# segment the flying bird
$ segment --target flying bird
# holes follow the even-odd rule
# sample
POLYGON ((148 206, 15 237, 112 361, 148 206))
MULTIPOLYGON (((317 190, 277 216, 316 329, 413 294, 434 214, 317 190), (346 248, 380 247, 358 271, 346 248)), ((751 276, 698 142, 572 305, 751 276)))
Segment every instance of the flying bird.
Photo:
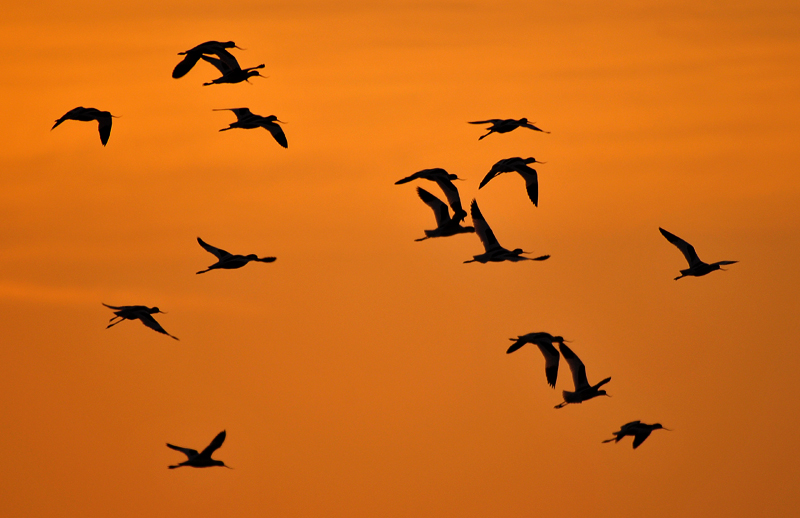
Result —
POLYGON ((201 54, 200 58, 216 67, 223 76, 202 85, 206 86, 216 84, 231 83, 231 84, 245 81, 249 83, 249 78, 254 76, 263 77, 257 70, 265 67, 264 63, 254 67, 242 69, 239 64, 232 55, 227 59, 216 58, 201 54))
POLYGON ((538 208, 538 180, 537 171, 529 167, 527 164, 534 163, 544 163, 539 161, 532 157, 527 158, 515 157, 503 159, 494 164, 489 172, 480 183, 479 189, 486 185, 491 180, 502 173, 515 172, 520 174, 526 183, 526 189, 529 198, 538 208))
POLYGON ((223 250, 208 244, 198 237, 197 241, 205 250, 217 257, 218 261, 210 266, 205 270, 195 272, 198 274, 204 273, 214 269, 236 269, 242 267, 251 261, 256 261, 268 263, 276 261, 276 257, 269 257, 259 258, 254 254, 250 254, 246 256, 240 255, 235 255, 223 250))
POLYGON ((546 133, 550 133, 549 131, 545 131, 528 122, 527 118, 522 118, 518 120, 510 119, 492 119, 480 121, 471 121, 470 124, 489 124, 493 125, 488 128, 489 132, 478 139, 480 140, 494 132, 501 133, 507 133, 516 129, 522 127, 546 133))
POLYGON ((225 109, 214 109, 214 111, 223 111, 228 110, 233 112, 237 116, 237 121, 230 124, 228 128, 219 129, 220 132, 236 128, 251 129, 261 127, 269 131, 275 140, 284 148, 288 148, 288 142, 285 134, 282 128, 278 123, 284 123, 283 121, 279 121, 275 115, 271 115, 267 117, 254 114, 247 108, 229 108, 225 109))
POLYGON ((223 461, 212 459, 211 456, 215 450, 221 447, 226 437, 226 431, 222 430, 203 451, 198 453, 196 450, 177 446, 167 443, 166 445, 172 449, 184 453, 189 459, 176 465, 170 465, 169 470, 183 466, 187 466, 199 468, 218 466, 227 467, 225 468, 234 469, 225 465, 223 461))
POLYGON ((541 261, 549 258, 549 255, 545 255, 534 258, 524 257, 520 254, 530 253, 525 252, 521 249, 510 250, 506 249, 500 245, 481 213, 474 198, 471 204, 471 214, 475 231, 480 239, 485 249, 485 253, 473 256, 472 260, 464 261, 465 263, 476 262, 483 263, 509 261, 516 262, 524 260, 532 260, 541 261))
POLYGON ((621 427, 619 431, 611 433, 616 437, 602 441, 603 443, 607 443, 613 441, 616 443, 626 436, 634 436, 633 449, 635 449, 647 439, 653 430, 661 429, 671 431, 671 430, 664 427, 659 423, 648 425, 637 420, 627 423, 621 427))
POLYGON ((105 146, 109 140, 112 124, 112 117, 117 117, 112 115, 107 111, 103 111, 93 108, 78 107, 69 111, 60 118, 56 120, 51 130, 54 129, 66 120, 89 121, 96 120, 98 123, 98 130, 100 135, 101 143, 105 146))
POLYGON ((180 78, 187 74, 201 58, 203 55, 208 54, 216 55, 219 59, 228 64, 229 67, 234 68, 238 67, 238 63, 233 55, 226 49, 233 48, 242 49, 237 46, 231 41, 227 42, 209 41, 201 44, 187 51, 178 53, 178 55, 185 55, 185 58, 177 64, 172 73, 172 77, 176 79, 180 78))
POLYGON ((418 186, 417 193, 421 200, 433 210, 437 224, 437 228, 432 230, 425 230, 425 237, 414 240, 421 241, 429 238, 453 236, 457 234, 475 232, 474 226, 461 226, 459 221, 451 218, 448 205, 432 194, 418 186))
POLYGON ((132 320, 138 319, 146 326, 158 332, 166 335, 178 340, 178 338, 170 334, 153 318, 152 314, 163 313, 158 307, 149 308, 149 307, 140 305, 132 306, 123 306, 119 307, 108 305, 103 303, 104 306, 114 310, 115 317, 111 318, 108 322, 112 322, 106 327, 109 328, 127 319, 132 320), (118 317, 121 320, 114 322, 118 317))
POLYGON ((559 346, 562 355, 569 365, 572 375, 575 388, 574 392, 564 390, 562 393, 565 401, 554 407, 558 409, 572 403, 579 403, 600 396, 609 396, 606 391, 599 388, 611 380, 610 376, 593 386, 590 385, 587 379, 585 367, 583 363, 571 349, 562 342, 559 346))
POLYGON ((512 353, 528 343, 537 345, 545 359, 545 371, 547 382, 554 389, 557 378, 560 355, 558 351, 552 344, 557 342, 563 344, 564 340, 563 337, 553 335, 543 332, 535 332, 509 339, 515 342, 508 348, 507 354, 512 353))
POLYGON ((462 206, 459 193, 452 180, 461 180, 457 175, 449 173, 445 170, 441 168, 432 168, 419 171, 409 176, 395 182, 396 185, 403 184, 418 179, 424 179, 435 182, 443 191, 454 214, 452 219, 459 223, 466 218, 467 213, 462 206))
POLYGON ((666 239, 680 250, 686 259, 689 265, 689 269, 680 270, 681 276, 675 278, 674 281, 686 276, 703 276, 716 270, 721 270, 726 271, 720 266, 737 263, 739 261, 720 261, 710 264, 708 264, 700 260, 693 246, 687 242, 671 233, 659 227, 660 232, 666 239))

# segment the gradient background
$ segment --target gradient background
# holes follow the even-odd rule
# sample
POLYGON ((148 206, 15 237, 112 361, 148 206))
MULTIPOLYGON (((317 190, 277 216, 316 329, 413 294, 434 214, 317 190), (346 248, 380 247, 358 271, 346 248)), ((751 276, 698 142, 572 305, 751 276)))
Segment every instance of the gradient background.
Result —
MULTIPOLYGON (((0 24, 6 59, 0 75, 2 138, 0 149, 0 421, 4 445, 0 515, 17 517, 266 516, 300 517, 699 516, 794 516, 800 504, 799 300, 800 10, 796 1, 570 2, 211 2, 206 0, 112 3, 89 1, 8 4, 0 24), (399 178, 436 166, 468 179, 458 184, 465 206, 474 196, 502 244, 553 255, 545 263, 461 264, 483 250, 475 235, 413 242, 434 225, 432 213, 399 178), (590 382, 612 375, 608 397, 554 411, 571 379, 564 363, 555 392, 545 385, 542 356, 534 346, 506 356, 507 338, 536 330, 563 335, 586 364, 590 382), (180 52, 207 40, 232 40, 247 51, 234 51, 243 67, 266 63, 266 78, 236 85, 200 86, 218 75, 204 62, 179 81, 169 77, 180 52), (532 208, 519 177, 505 174, 478 193, 477 184, 494 162, 514 155, 539 158, 540 207, 532 208), (694 244, 704 261, 740 260, 725 272, 673 282, 686 261, 658 232, 659 225, 694 244), (235 118, 214 108, 243 107, 284 120, 290 149, 281 149, 264 130, 218 132, 235 118), (215 260, 194 241, 197 236, 232 252, 278 256, 277 263, 194 275, 215 260), (163 443, 202 449, 224 428, 229 438, 215 456, 236 469, 165 469, 186 458, 163 443), (100 303, 162 307, 159 321, 179 343, 130 321, 106 331, 111 312, 100 303), (100 145, 96 124, 68 121, 50 133, 53 120, 80 104, 118 114, 107 148, 100 145), (600 444, 624 423, 636 419, 666 425, 634 453, 629 438, 617 445, 600 444), (486 138, 468 120, 529 117, 552 135, 522 130, 486 138)), ((415 182, 438 195, 431 182, 415 182)))

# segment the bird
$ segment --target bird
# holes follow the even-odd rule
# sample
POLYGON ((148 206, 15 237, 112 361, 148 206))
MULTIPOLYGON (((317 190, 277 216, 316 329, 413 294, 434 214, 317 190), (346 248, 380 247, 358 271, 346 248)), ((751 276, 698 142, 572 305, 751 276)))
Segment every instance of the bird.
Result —
POLYGON ((201 54, 200 58, 216 67, 223 76, 202 85, 206 86, 214 84, 231 83, 231 84, 245 81, 249 83, 249 78, 254 76, 263 77, 257 70, 265 67, 264 63, 254 67, 242 69, 237 61, 231 54, 229 59, 216 58, 201 54))
POLYGON ((251 261, 256 261, 268 263, 276 261, 276 257, 269 257, 259 258, 254 254, 250 254, 246 256, 240 255, 235 255, 223 250, 208 244, 198 237, 197 241, 205 250, 217 257, 218 261, 210 266, 205 270, 195 272, 198 274, 204 273, 214 269, 236 269, 242 267, 251 261))
POLYGON ((467 213, 462 206, 459 193, 452 180, 463 180, 456 175, 449 173, 444 169, 440 168, 431 168, 422 170, 395 182, 396 185, 403 184, 416 179, 424 179, 435 182, 443 191, 454 214, 452 219, 459 223, 466 218, 467 213))
POLYGON ((648 425, 637 420, 622 425, 619 431, 611 433, 616 437, 602 441, 603 443, 607 443, 613 441, 616 443, 626 436, 633 436, 633 449, 635 449, 647 439, 653 430, 661 429, 671 431, 671 430, 664 427, 659 423, 648 425))
POLYGON ((488 128, 489 132, 478 139, 480 140, 494 132, 501 133, 506 133, 518 128, 523 127, 545 133, 550 133, 549 131, 545 131, 528 122, 528 118, 522 118, 518 120, 512 119, 493 119, 478 121, 472 121, 467 123, 474 124, 493 124, 488 128))
POLYGON ((451 218, 448 205, 432 194, 418 186, 417 193, 421 200, 433 210, 437 224, 437 228, 433 230, 425 230, 425 237, 414 240, 417 241, 422 241, 429 238, 453 236, 457 234, 475 232, 474 226, 461 226, 459 221, 451 218))
POLYGON ((114 310, 115 317, 111 318, 108 322, 112 322, 107 327, 107 329, 127 319, 132 320, 138 319, 146 326, 158 332, 166 335, 176 340, 180 339, 168 333, 152 316, 152 314, 163 313, 157 306, 152 308, 140 305, 130 306, 122 306, 118 307, 109 305, 103 303, 104 306, 114 310), (119 318, 118 322, 113 321, 119 318))
POLYGON ((226 431, 222 430, 203 451, 199 453, 193 449, 181 447, 166 443, 167 447, 185 454, 189 459, 176 465, 167 466, 171 469, 177 468, 183 466, 187 466, 199 468, 218 466, 227 467, 225 468, 234 469, 229 466, 225 465, 223 461, 212 459, 211 456, 215 450, 221 447, 226 437, 226 431))
POLYGON ((521 249, 510 250, 506 249, 500 245, 481 213, 474 198, 471 204, 471 214, 475 231, 480 239, 485 249, 485 253, 473 256, 472 260, 464 261, 464 263, 477 262, 483 263, 509 261, 516 262, 524 260, 531 260, 540 261, 548 259, 550 255, 545 255, 534 258, 524 257, 520 254, 530 253, 525 252, 521 249))
POLYGON ((228 110, 233 112, 237 116, 237 121, 230 124, 228 128, 219 129, 220 132, 236 128, 251 129, 261 127, 269 131, 277 142, 284 148, 288 148, 288 142, 285 134, 282 128, 278 123, 284 123, 283 121, 279 121, 275 115, 271 115, 267 117, 254 114, 247 108, 227 108, 223 109, 215 109, 212 111, 223 111, 228 110))
POLYGON ((532 157, 527 158, 515 157, 503 159, 494 164, 491 169, 480 183, 479 189, 486 185, 490 180, 503 173, 512 172, 518 172, 526 182, 526 190, 530 199, 534 205, 538 207, 538 180, 537 171, 527 166, 528 163, 544 163, 539 161, 532 157))
POLYGON ((54 129, 66 120, 89 121, 96 120, 98 123, 98 130, 100 135, 101 143, 105 146, 109 140, 112 124, 112 117, 118 118, 107 111, 102 111, 95 108, 87 108, 80 106, 69 111, 55 122, 51 129, 54 129))
POLYGON ((225 49, 234 48, 243 50, 232 42, 207 41, 187 51, 178 53, 178 55, 183 55, 187 56, 177 64, 172 73, 172 77, 176 79, 180 78, 187 74, 201 58, 205 54, 213 54, 233 68, 238 66, 236 58, 225 49))
POLYGON ((720 261, 710 264, 708 264, 700 260, 693 246, 687 242, 671 233, 659 227, 660 232, 666 239, 680 250, 686 259, 689 265, 689 269, 680 270, 681 275, 673 280, 677 280, 686 276, 694 276, 696 277, 703 276, 716 270, 721 270, 726 271, 720 266, 737 263, 739 261, 720 261))
POLYGON ((606 391, 599 388, 609 382, 611 377, 605 379, 593 386, 589 384, 586 374, 585 366, 575 353, 567 346, 562 341, 559 345, 560 351, 570 368, 572 375, 575 388, 574 392, 564 390, 562 393, 565 401, 554 407, 557 409, 572 403, 579 403, 600 396, 609 396, 606 391))
POLYGON ((516 337, 509 340, 516 342, 507 349, 506 353, 509 354, 517 350, 527 343, 531 343, 537 345, 545 359, 545 371, 547 382, 554 389, 557 377, 560 355, 558 351, 552 344, 556 342, 563 344, 564 340, 562 336, 554 336, 548 333, 542 332, 536 332, 516 337))

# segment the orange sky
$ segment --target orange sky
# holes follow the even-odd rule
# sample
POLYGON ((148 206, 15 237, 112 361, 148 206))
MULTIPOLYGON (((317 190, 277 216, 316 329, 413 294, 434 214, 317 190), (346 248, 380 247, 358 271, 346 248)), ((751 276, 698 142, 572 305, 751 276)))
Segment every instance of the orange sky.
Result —
MULTIPOLYGON (((798 284, 800 117, 800 11, 795 2, 570 3, 518 2, 140 2, 124 6, 90 1, 8 5, 0 33, 8 57, 0 75, 0 133, 0 382, 5 449, 0 516, 122 517, 159 516, 410 517, 571 516, 792 516, 800 506, 800 451, 795 445, 800 422, 798 284), (474 196, 502 245, 553 256, 545 263, 461 264, 483 248, 472 234, 414 243, 436 223, 411 184, 395 186, 395 180, 434 166, 456 173, 465 206, 474 196), (555 392, 544 382, 542 355, 532 346, 506 356, 507 338, 536 330, 563 335, 585 363, 590 382, 611 376, 607 397, 554 411, 572 380, 562 364, 555 392), (179 52, 212 39, 236 41, 242 66, 267 65, 253 84, 201 86, 217 73, 203 62, 179 81, 169 77, 179 52), (539 158, 540 207, 532 207, 517 176, 504 175, 479 191, 477 185, 494 162, 512 156, 539 158), (673 282, 686 261, 658 232, 659 225, 693 243, 704 261, 739 260, 729 271, 673 282), (241 107, 284 120, 289 149, 281 149, 264 130, 217 132, 235 117, 211 109, 241 107), (196 236, 235 253, 275 255, 278 262, 195 276, 214 259, 196 244, 196 236), (215 455, 236 469, 165 469, 184 458, 164 443, 202 449, 224 428, 228 439, 215 455), (100 304, 160 306, 159 321, 178 343, 131 321, 105 330, 111 312, 100 304), (117 114, 107 148, 99 143, 96 124, 68 121, 50 132, 54 120, 80 104, 117 114), (667 425, 634 452, 628 439, 614 446, 600 443, 621 425, 635 419, 667 425), (521 130, 485 138, 469 120, 527 117, 552 134, 521 130)), ((438 196, 434 183, 415 182, 438 196)))

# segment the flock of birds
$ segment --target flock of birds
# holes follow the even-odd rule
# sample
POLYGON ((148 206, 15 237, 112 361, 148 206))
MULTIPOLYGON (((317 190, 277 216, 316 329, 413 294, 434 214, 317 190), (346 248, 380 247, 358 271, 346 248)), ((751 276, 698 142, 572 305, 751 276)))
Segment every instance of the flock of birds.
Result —
MULTIPOLYGON (((426 180, 436 183, 442 191, 447 203, 419 186, 416 190, 420 199, 432 209, 437 226, 416 241, 476 232, 485 251, 464 262, 543 261, 551 256, 527 257, 521 248, 510 250, 501 246, 480 210, 476 200, 472 200, 469 213, 473 226, 462 225, 468 214, 463 208, 458 190, 452 180, 462 180, 440 167, 419 171, 395 182, 400 185, 416 180, 426 180)), ((545 378, 550 387, 555 388, 561 355, 566 360, 572 375, 574 391, 562 390, 563 401, 555 409, 590 400, 600 396, 609 396, 602 387, 612 380, 608 377, 593 385, 589 383, 583 362, 565 343, 564 338, 544 332, 534 332, 509 339, 514 342, 506 352, 511 353, 528 344, 537 345, 545 360, 545 378)), ((264 64, 244 69, 227 49, 238 48, 233 42, 208 41, 178 55, 186 56, 174 67, 172 78, 182 78, 201 60, 212 65, 223 75, 202 85, 245 82, 251 77, 263 77, 257 70, 264 68, 264 64)), ((479 184, 479 190, 500 174, 515 172, 523 178, 529 200, 537 207, 539 198, 538 173, 529 164, 544 164, 534 158, 511 157, 497 161, 479 184)), ((275 114, 265 117, 254 114, 247 108, 223 108, 233 112, 237 120, 221 130, 265 128, 282 147, 288 148, 287 139, 275 114)), ((688 276, 702 276, 738 261, 720 261, 709 264, 701 261, 692 244, 659 227, 662 235, 681 251, 689 265, 675 280, 688 276)), ((138 320, 147 327, 177 340, 156 321, 153 314, 164 313, 157 308, 140 305, 114 306, 102 303, 114 312, 107 329, 125 320, 138 320)), ((198 237, 197 241, 202 248, 216 257, 217 262, 196 273, 201 274, 217 269, 238 269, 252 261, 270 263, 277 258, 233 254, 209 244, 198 237)), ((228 466, 210 456, 225 442, 226 432, 222 430, 202 452, 166 443, 168 447, 185 454, 188 460, 168 467, 172 469, 183 466, 197 467, 228 466)), ((76 107, 56 120, 52 130, 67 120, 97 121, 101 142, 105 146, 110 138, 113 114, 93 108, 76 107)), ((618 442, 626 436, 632 436, 634 449, 643 443, 653 430, 665 429, 660 423, 646 424, 637 420, 622 425, 612 438, 601 442, 618 442)), ((521 127, 548 134, 525 118, 472 121, 468 124, 490 124, 488 132, 477 139, 481 140, 493 133, 504 134, 521 127)))

